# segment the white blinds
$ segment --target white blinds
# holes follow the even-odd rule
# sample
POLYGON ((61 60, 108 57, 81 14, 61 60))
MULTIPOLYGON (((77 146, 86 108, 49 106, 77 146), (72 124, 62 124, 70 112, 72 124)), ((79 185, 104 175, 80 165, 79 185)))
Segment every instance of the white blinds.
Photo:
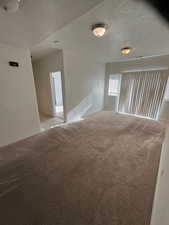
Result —
POLYGON ((118 111, 120 112, 139 115, 156 119, 158 115, 162 102, 164 95, 168 77, 168 74, 164 71, 146 71, 142 72, 131 72, 122 74, 121 89, 120 95, 119 106, 118 111))

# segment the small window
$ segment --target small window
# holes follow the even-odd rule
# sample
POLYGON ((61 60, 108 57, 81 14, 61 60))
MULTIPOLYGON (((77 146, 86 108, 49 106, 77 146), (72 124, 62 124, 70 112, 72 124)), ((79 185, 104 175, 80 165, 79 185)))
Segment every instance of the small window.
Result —
POLYGON ((108 95, 111 96, 119 96, 120 92, 121 75, 122 74, 113 74, 115 75, 110 75, 109 78, 109 82, 108 95))

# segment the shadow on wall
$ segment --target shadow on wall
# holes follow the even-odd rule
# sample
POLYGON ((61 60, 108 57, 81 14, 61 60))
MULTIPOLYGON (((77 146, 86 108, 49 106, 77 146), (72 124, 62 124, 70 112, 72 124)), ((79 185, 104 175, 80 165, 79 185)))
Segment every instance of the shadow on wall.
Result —
POLYGON ((93 107, 94 109, 93 93, 91 93, 85 98, 76 106, 69 112, 68 111, 67 120, 70 121, 74 121, 79 120, 92 113, 93 111, 94 113, 93 107))

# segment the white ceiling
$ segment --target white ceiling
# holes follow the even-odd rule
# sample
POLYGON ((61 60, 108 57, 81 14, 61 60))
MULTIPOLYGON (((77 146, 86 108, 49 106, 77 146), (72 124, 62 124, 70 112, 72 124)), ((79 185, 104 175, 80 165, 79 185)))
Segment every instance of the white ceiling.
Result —
POLYGON ((99 62, 107 62, 124 60, 141 56, 152 56, 169 54, 169 24, 166 24, 158 15, 154 10, 140 0, 56 0, 22 0, 20 10, 13 14, 8 14, 0 11, 0 43, 5 43, 11 45, 30 48, 35 59, 59 49, 80 54, 80 53, 89 58, 94 59, 99 62), (98 38, 94 37, 91 31, 91 25, 98 22, 105 22, 108 26, 108 30, 106 34, 103 38, 98 38), (128 45, 134 48, 133 52, 130 55, 126 56, 121 55, 120 50, 123 47, 128 45), (60 42, 58 43, 53 43, 54 39, 60 42))
POLYGON ((16 13, 7 13, 0 9, 0 43, 3 43, 20 47, 31 47, 36 44, 42 41, 54 32, 67 24, 71 23, 72 21, 86 12, 94 6, 103 0, 22 0, 20 8, 16 13))
POLYGON ((32 53, 35 58, 37 58, 57 48, 61 48, 67 51, 73 51, 79 54, 81 53, 87 57, 95 59, 99 62, 107 62, 123 60, 144 56, 144 57, 149 56, 162 55, 169 54, 169 24, 165 24, 165 23, 154 10, 140 0, 106 0, 101 3, 82 16, 75 20, 70 24, 64 27, 50 36, 44 41, 35 47, 33 49, 32 53), (97 38, 92 35, 91 29, 91 25, 97 22, 105 22, 108 26, 107 34, 102 38, 97 38), (134 49, 130 55, 124 56, 120 54, 120 49, 125 46, 132 46, 134 49), (61 42, 54 45, 53 40, 57 40, 61 42))

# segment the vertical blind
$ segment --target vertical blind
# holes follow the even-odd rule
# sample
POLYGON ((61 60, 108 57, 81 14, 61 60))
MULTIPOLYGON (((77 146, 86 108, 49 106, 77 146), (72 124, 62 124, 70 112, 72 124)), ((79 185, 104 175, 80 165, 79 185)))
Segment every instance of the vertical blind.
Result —
POLYGON ((124 113, 134 114, 138 115, 155 119, 157 118, 163 99, 168 78, 168 74, 164 71, 144 71, 142 72, 132 72, 124 73, 122 76, 121 87, 118 111, 124 113))

